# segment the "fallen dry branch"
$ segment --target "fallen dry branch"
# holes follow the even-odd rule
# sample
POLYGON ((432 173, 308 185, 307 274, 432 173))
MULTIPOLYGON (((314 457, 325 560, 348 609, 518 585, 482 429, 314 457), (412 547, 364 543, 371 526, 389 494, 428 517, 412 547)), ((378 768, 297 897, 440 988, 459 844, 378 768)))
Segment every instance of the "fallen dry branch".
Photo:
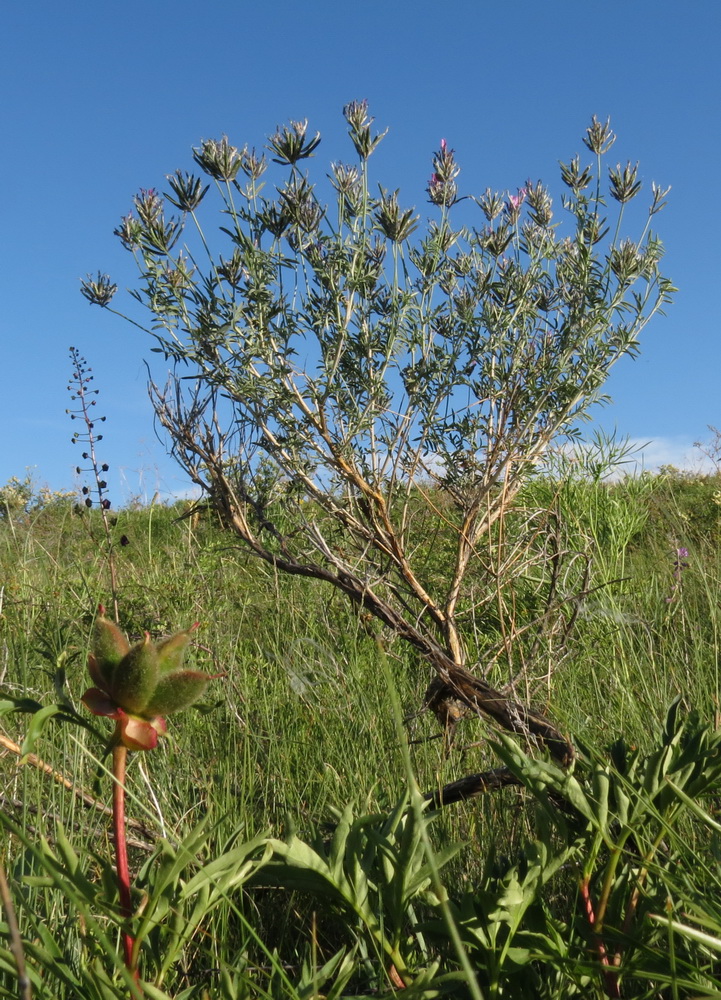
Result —
MULTIPOLYGON (((11 811, 20 817, 25 812, 36 816, 41 810, 36 806, 25 803, 18 799, 0 795, 0 808, 9 814, 11 811)), ((129 847, 133 847, 148 852, 154 851, 156 833, 146 829, 136 822, 132 825, 144 834, 147 839, 143 840, 130 836, 126 841, 129 847)), ((47 832, 47 825, 51 821, 57 825, 62 822, 61 817, 44 809, 41 816, 46 827, 42 830, 26 823, 24 829, 32 835, 40 835, 52 841, 47 832)))
POLYGON ((440 663, 437 653, 434 659, 438 674, 427 691, 426 704, 445 725, 456 722, 458 718, 443 719, 439 713, 449 700, 460 702, 475 713, 489 718, 503 729, 522 736, 531 743, 545 747, 562 766, 568 766, 575 757, 574 747, 556 726, 538 712, 509 697, 463 667, 459 666, 446 657, 440 663))
MULTIPOLYGON (((4 756, 9 752, 13 754, 19 759, 18 766, 22 766, 19 758, 23 758, 23 763, 33 767, 47 775, 67 789, 87 807, 108 816, 112 816, 112 809, 104 803, 74 784, 71 780, 38 757, 33 754, 22 755, 21 747, 4 735, 0 733, 0 746, 4 751, 0 750, 0 755, 4 756)), ((140 821, 130 818, 127 822, 129 827, 135 830, 147 838, 153 838, 153 833, 140 821)), ((148 846, 140 840, 136 846, 144 847, 148 846)), ((2 797, 0 802, 10 801, 2 797)))
POLYGON ((504 787, 521 785, 520 780, 505 767, 501 767, 463 777, 432 792, 426 793, 425 797, 431 804, 431 808, 436 809, 462 801, 504 787))

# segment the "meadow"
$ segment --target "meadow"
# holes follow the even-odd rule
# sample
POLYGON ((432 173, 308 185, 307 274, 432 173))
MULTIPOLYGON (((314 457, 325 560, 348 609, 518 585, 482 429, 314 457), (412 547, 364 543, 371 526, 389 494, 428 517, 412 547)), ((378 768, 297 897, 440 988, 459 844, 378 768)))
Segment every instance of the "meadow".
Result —
MULTIPOLYGON (((719 610, 721 479, 665 471, 608 484, 581 476, 537 477, 521 492, 488 546, 509 547, 529 528, 529 511, 545 513, 529 543, 566 554, 561 563, 530 561, 485 608, 477 624, 477 672, 499 687, 509 685, 555 723, 579 751, 570 776, 544 756, 471 714, 449 739, 423 704, 431 670, 407 647, 321 582, 283 576, 251 556, 205 512, 183 517, 188 505, 131 505, 114 513, 112 525, 122 627, 132 639, 172 633, 198 621, 190 656, 198 669, 228 675, 212 682, 202 704, 177 718, 156 752, 130 754, 127 780, 133 916, 140 980, 123 968, 108 812, 111 782, 102 748, 111 731, 79 703, 89 683, 85 665, 96 606, 109 601, 108 569, 98 511, 86 511, 67 498, 35 495, 0 516, 0 701, 1 711, 0 855, 16 911, 28 982, 19 981, 7 919, 0 927, 0 996, 56 998, 186 998, 386 996, 639 997, 721 996, 721 870, 719 866, 719 610), (423 794, 500 764, 511 770, 514 784, 432 811, 423 794)), ((444 539, 427 540, 429 575, 444 539)))

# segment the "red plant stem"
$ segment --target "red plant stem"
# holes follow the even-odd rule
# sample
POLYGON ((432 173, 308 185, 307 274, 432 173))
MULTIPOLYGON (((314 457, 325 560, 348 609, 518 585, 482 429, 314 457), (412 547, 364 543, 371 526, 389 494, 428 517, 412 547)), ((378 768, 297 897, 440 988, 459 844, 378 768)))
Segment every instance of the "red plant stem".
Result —
POLYGON ((9 948, 15 960, 16 965, 19 994, 19 1000, 31 1000, 31 984, 27 974, 25 962, 23 946, 10 890, 4 868, 0 863, 0 899, 8 928, 9 948))
MULTIPOLYGON (((125 779, 127 748, 120 743, 113 748, 113 774, 114 778, 113 795, 113 826, 116 855, 116 866, 118 881, 121 913, 124 919, 128 919, 132 914, 129 873, 125 827, 125 779)), ((138 972, 133 963, 133 953, 134 941, 131 935, 124 930, 122 934, 125 965, 138 979, 138 972)))
POLYGON ((401 977, 393 963, 391 963, 388 970, 389 978, 394 989, 404 989, 408 986, 401 977))
POLYGON ((621 997, 620 987, 618 974, 611 965, 605 943, 595 928, 596 921, 589 886, 588 878, 583 878, 580 883, 580 890, 588 922, 592 930, 592 936, 602 969, 602 977, 604 985, 604 991, 608 997, 616 999, 621 997))

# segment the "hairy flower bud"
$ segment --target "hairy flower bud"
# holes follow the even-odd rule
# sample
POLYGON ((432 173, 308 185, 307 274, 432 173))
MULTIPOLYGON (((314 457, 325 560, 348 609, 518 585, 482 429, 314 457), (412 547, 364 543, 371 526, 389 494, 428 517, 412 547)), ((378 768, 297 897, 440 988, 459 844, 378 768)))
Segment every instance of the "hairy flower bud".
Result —
POLYGON ((105 617, 105 609, 100 605, 100 614, 96 619, 93 629, 92 642, 92 652, 89 659, 89 671, 94 682, 101 686, 111 683, 114 669, 128 653, 130 648, 127 639, 117 625, 105 617))
POLYGON ((123 659, 114 668, 111 681, 112 693, 118 704, 130 713, 142 713, 157 687, 159 675, 158 656, 157 649, 150 639, 150 635, 146 632, 144 640, 132 647, 123 659))
POLYGON ((196 702, 204 693, 210 680, 210 676, 197 671, 181 670, 161 679, 158 684, 153 696, 147 705, 146 712, 152 716, 171 714, 184 709, 196 702))
POLYGON ((158 666, 161 674, 167 674, 174 670, 178 670, 182 665, 186 650, 192 634, 199 627, 197 622, 188 629, 175 634, 159 642, 156 647, 158 660, 158 666))
POLYGON ((116 739, 130 749, 153 749, 157 744, 158 734, 165 733, 166 726, 163 716, 186 708, 202 696, 210 680, 225 674, 210 675, 183 668, 182 663, 192 633, 198 625, 156 643, 152 642, 148 632, 142 641, 131 647, 119 627, 105 617, 104 608, 100 606, 93 632, 93 645, 88 664, 89 673, 96 686, 85 692, 82 701, 90 711, 116 720, 116 739))

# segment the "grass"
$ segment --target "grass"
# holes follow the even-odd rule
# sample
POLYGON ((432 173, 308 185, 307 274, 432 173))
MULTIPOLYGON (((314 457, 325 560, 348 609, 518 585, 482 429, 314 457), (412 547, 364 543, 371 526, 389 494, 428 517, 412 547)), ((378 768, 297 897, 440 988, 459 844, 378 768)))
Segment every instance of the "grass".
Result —
MULTIPOLYGON (((203 866, 259 835, 281 838, 291 826, 302 840, 329 844, 344 805, 355 802, 357 816, 387 816, 408 786, 386 671, 405 717, 413 772, 422 792, 498 763, 486 740, 489 731, 475 718, 463 721, 449 755, 429 714, 419 714, 428 674, 411 652, 317 583, 278 576, 234 546, 209 518, 177 520, 180 508, 152 507, 119 511, 113 531, 130 543, 117 549, 122 625, 130 635, 161 635, 200 621, 195 659, 199 669, 229 674, 212 684, 204 706, 170 721, 169 738, 153 754, 131 754, 128 779, 129 813, 144 825, 131 852, 139 903, 156 890, 163 859, 147 850, 162 836, 171 854, 205 822, 186 859, 188 867, 165 887, 165 920, 191 929, 177 949, 177 962, 162 974, 163 955, 175 954, 168 929, 149 932, 147 966, 155 969, 155 996, 311 996, 315 993, 384 991, 372 932, 347 941, 348 914, 339 922, 311 891, 283 889, 281 883, 225 894, 192 930, 192 905, 181 894, 203 866), (341 957, 323 987, 320 973, 344 943, 352 966, 347 979, 341 957)), ((719 605, 721 508, 713 501, 719 482, 666 475, 612 485, 537 482, 518 500, 519 524, 525 507, 555 510, 566 550, 586 553, 591 566, 585 598, 563 605, 562 621, 574 627, 561 638, 558 615, 543 628, 522 630, 536 612, 540 581, 518 578, 477 626, 482 643, 498 652, 490 675, 494 683, 514 683, 580 744, 601 753, 617 738, 650 751, 673 698, 715 725, 718 717, 719 605), (674 552, 687 547, 689 566, 675 575, 674 552), (502 635, 515 637, 508 656, 502 635)), ((108 957, 93 986, 80 966, 102 961, 88 921, 113 942, 113 883, 107 872, 109 820, 51 777, 7 750, 2 758, 0 854, 14 889, 30 965, 53 952, 39 925, 50 928, 71 972, 35 990, 37 996, 123 996, 132 988, 108 957), (66 837, 91 888, 70 900, 66 882, 49 883, 47 853, 60 851, 66 837)), ((107 597, 107 573, 93 518, 60 501, 0 521, 0 672, 4 695, 51 704, 61 695, 77 708, 88 683, 85 665, 93 608, 107 597)), ((442 811, 428 830, 435 852, 458 840, 467 844, 442 873, 451 898, 479 892, 538 837, 537 814, 527 793, 513 788, 442 811)), ((89 730, 49 721, 33 751, 79 788, 108 802, 109 788, 100 741, 89 730)), ((577 906, 575 881, 561 872, 543 896, 556 915, 577 906)), ((515 996, 572 996, 568 982, 533 986, 530 971, 515 996)), ((2 718, 5 739, 22 745, 32 716, 17 711, 2 718)), ((444 952, 411 923, 409 933, 418 963, 444 952)), ((687 821, 687 844, 711 853, 714 841, 705 825, 687 821)), ((12 966, 0 963, 0 996, 18 995, 12 966)), ((718 861, 708 852, 709 879, 719 880, 718 861)), ((602 988, 589 972, 584 996, 602 988)), ((438 958, 446 972, 456 959, 438 958)), ((581 562, 566 578, 570 589, 581 562)), ((452 977, 441 989, 460 989, 452 977)), ((212 878, 201 892, 213 896, 212 878)))

